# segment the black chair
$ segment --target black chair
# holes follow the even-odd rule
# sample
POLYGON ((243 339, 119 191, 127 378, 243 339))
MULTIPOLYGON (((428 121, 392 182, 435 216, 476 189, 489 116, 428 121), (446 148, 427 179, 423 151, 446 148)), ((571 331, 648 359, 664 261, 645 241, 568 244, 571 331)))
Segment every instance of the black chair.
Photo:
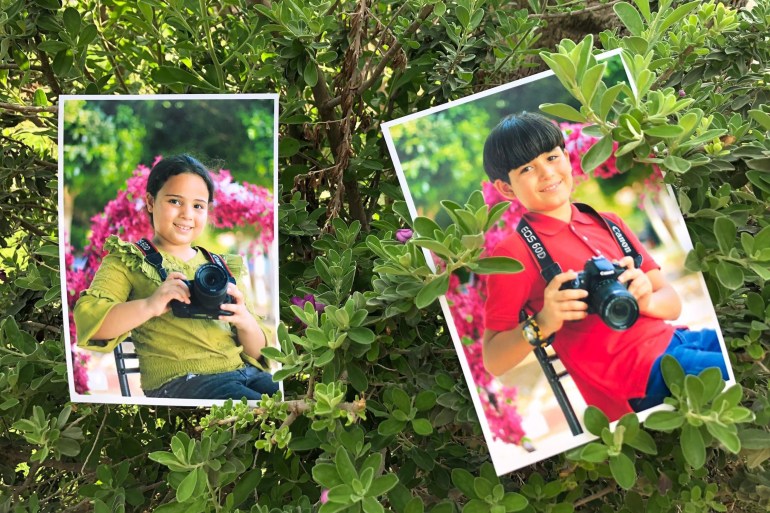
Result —
MULTIPOLYGON (((558 373, 552 364, 560 359, 556 353, 549 355, 544 347, 536 347, 534 352, 539 363, 543 371, 573 435, 583 434, 583 430, 560 380, 569 375, 566 370, 559 372, 558 373)), ((519 317, 520 321, 527 319, 528 315, 525 310, 521 310, 519 317)))
POLYGON ((558 373, 552 363, 560 359, 557 354, 548 355, 544 348, 539 347, 534 350, 537 359, 543 371, 568 424, 573 435, 578 435, 583 433, 580 423, 568 398, 560 380, 564 377, 568 376, 568 372, 564 370, 558 373))
POLYGON ((122 396, 127 397, 131 396, 128 379, 127 375, 133 373, 139 373, 138 360, 133 366, 127 366, 126 360, 137 360, 137 356, 135 352, 124 352, 122 344, 126 342, 130 342, 130 340, 126 340, 122 343, 117 345, 113 351, 114 355, 120 388, 122 396))

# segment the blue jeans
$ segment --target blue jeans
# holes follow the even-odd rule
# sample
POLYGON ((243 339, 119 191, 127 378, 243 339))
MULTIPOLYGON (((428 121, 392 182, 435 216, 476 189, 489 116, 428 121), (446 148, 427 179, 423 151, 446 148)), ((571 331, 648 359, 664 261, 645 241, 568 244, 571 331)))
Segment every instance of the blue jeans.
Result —
POLYGON ((661 369, 661 362, 664 355, 672 355, 684 369, 685 374, 696 375, 705 369, 711 367, 720 368, 723 379, 727 380, 728 376, 725 362, 716 332, 710 329, 698 331, 692 331, 685 329, 676 329, 670 343, 665 352, 655 360, 650 374, 645 397, 628 401, 634 411, 642 411, 662 403, 664 398, 670 396, 671 392, 665 384, 661 369))
POLYGON ((166 383, 157 389, 144 391, 146 396, 160 398, 209 399, 230 399, 239 400, 244 397, 248 400, 261 400, 262 394, 273 395, 278 389, 278 384, 272 380, 272 375, 250 365, 246 365, 240 369, 228 372, 213 374, 189 374, 174 379, 166 383))

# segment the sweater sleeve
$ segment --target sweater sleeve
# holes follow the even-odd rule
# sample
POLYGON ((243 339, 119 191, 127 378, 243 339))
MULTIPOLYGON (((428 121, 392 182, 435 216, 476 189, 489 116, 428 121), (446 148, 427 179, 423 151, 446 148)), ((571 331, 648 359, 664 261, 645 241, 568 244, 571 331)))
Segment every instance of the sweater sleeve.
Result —
POLYGON ((115 305, 125 302, 129 299, 132 287, 129 277, 130 271, 119 255, 115 254, 108 254, 103 260, 89 288, 82 292, 75 306, 73 314, 77 333, 77 345, 82 348, 100 352, 109 352, 129 336, 129 332, 109 340, 96 340, 91 337, 98 331, 108 314, 115 305))

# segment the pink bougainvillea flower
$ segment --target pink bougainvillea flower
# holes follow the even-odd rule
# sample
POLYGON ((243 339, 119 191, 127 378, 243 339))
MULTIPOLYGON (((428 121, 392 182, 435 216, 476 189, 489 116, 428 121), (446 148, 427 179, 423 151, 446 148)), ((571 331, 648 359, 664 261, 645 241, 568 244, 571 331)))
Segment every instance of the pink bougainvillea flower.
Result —
POLYGON ((294 296, 290 299, 291 303, 304 309, 305 304, 309 302, 313 305, 314 309, 319 313, 323 312, 326 306, 325 304, 320 302, 316 300, 315 296, 311 294, 308 294, 303 297, 294 296))
POLYGON ((396 239, 397 240, 401 243, 405 243, 410 239, 411 239, 413 235, 413 231, 410 229, 401 229, 397 230, 395 235, 396 239))

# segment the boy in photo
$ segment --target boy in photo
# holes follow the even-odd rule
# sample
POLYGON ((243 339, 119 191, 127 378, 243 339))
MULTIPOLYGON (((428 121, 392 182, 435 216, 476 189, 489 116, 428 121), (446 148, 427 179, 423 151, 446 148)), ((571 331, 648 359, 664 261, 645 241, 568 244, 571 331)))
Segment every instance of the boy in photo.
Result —
POLYGON ((729 377, 715 330, 694 331, 666 323, 679 318, 682 302, 648 252, 622 219, 611 213, 597 213, 590 207, 570 202, 573 185, 572 169, 561 129, 548 119, 538 114, 526 113, 506 117, 492 130, 485 142, 483 158, 485 171, 496 189, 507 199, 519 201, 527 210, 517 229, 497 246, 492 255, 511 257, 524 264, 522 273, 488 276, 483 343, 484 366, 496 377, 516 367, 534 348, 551 344, 588 405, 599 407, 612 421, 629 412, 644 410, 661 403, 670 393, 662 379, 660 363, 666 353, 677 359, 687 374, 697 374, 708 367, 719 367, 724 380, 729 377))

